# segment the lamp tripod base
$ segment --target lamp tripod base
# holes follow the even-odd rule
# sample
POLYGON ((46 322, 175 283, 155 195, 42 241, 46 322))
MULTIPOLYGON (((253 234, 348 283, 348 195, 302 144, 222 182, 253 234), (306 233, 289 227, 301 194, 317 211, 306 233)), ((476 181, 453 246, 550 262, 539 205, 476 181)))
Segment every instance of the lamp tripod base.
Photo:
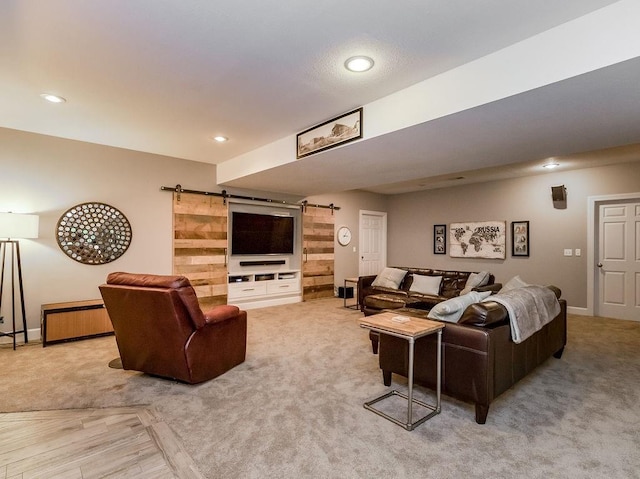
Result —
MULTIPOLYGON (((10 267, 8 275, 11 281, 11 306, 12 330, 7 332, 0 331, 0 337, 12 337, 13 341, 13 349, 16 350, 16 336, 20 334, 24 334, 24 344, 28 343, 28 334, 27 330, 25 306, 19 243, 17 240, 0 240, 1 260, 0 285, 0 310, 1 312, 4 287, 6 258, 7 254, 7 249, 11 249, 10 267), (22 330, 16 330, 16 299, 15 280, 16 274, 18 281, 18 290, 20 301, 22 320, 22 330)), ((0 315, 0 323, 4 323, 4 317, 0 315)))

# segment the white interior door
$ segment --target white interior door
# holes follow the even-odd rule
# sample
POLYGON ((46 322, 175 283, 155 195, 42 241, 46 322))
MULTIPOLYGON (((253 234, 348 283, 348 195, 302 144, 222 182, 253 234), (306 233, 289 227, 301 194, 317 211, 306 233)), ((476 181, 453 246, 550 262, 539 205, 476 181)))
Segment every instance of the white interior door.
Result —
POLYGON ((602 316, 621 319, 640 320, 640 203, 634 202, 601 204, 599 208, 599 241, 597 266, 598 270, 598 314, 602 316))
POLYGON ((359 275, 361 276, 378 274, 386 265, 387 235, 387 214, 383 212, 366 211, 360 210, 359 233, 359 249, 360 253, 359 268, 359 275))

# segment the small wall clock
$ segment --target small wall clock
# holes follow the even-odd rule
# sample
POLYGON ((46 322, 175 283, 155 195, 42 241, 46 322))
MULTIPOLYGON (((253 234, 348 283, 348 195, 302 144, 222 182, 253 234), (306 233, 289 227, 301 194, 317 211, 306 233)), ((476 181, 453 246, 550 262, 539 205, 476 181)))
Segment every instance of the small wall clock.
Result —
POLYGON ((343 226, 338 229, 337 234, 337 239, 339 244, 343 246, 344 246, 348 245, 351 241, 352 237, 352 234, 349 228, 345 226, 343 226))
POLYGON ((92 202, 77 205, 66 211, 60 218, 57 225, 56 236, 58 245, 67 256, 74 260, 84 264, 97 265, 112 262, 124 254, 130 245, 132 237, 131 225, 125 216, 120 211, 113 207, 102 203, 92 202))

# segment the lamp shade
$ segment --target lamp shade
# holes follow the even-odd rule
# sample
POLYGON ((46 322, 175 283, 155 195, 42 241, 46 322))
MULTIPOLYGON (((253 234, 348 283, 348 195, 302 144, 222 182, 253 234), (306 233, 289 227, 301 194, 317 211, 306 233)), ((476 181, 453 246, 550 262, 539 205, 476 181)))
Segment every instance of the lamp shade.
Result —
POLYGON ((32 214, 0 213, 0 238, 12 238, 16 239, 23 238, 38 238, 39 222, 39 216, 32 214))

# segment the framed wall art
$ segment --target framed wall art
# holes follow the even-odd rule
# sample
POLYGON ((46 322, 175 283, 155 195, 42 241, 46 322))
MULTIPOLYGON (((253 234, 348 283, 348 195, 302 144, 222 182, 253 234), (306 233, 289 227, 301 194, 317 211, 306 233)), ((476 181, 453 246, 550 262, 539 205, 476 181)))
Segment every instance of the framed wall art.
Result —
POLYGON ((449 228, 450 244, 450 257, 473 258, 498 259, 505 259, 506 253, 506 221, 482 221, 484 222, 451 223, 449 228))
POLYGON ((297 159, 362 138, 363 134, 362 127, 363 107, 354 110, 297 134, 297 150, 296 157, 297 159))
POLYGON ((514 221, 512 224, 512 256, 521 256, 528 257, 530 253, 529 226, 529 221, 514 221))
POLYGON ((434 225, 434 251, 433 249, 434 254, 446 254, 446 225, 434 225))

